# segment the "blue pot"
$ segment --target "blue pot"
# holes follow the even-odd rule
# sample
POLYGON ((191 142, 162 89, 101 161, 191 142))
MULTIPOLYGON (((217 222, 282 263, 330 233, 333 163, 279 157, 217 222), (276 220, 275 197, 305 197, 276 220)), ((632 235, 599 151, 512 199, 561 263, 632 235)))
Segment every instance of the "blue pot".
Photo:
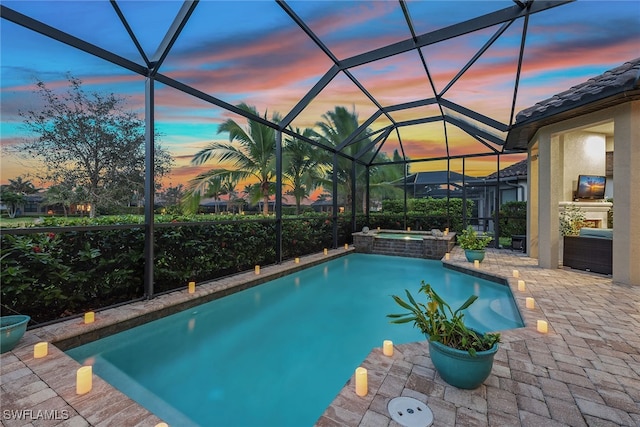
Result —
POLYGON ((485 250, 477 250, 465 249, 465 255, 467 259, 469 262, 473 262, 477 259, 480 263, 484 260, 485 254, 485 250))
POLYGON ((429 341, 430 356, 436 370, 445 382, 458 388, 465 389, 474 389, 478 387, 487 379, 490 374, 492 369, 494 356, 498 349, 497 342, 491 349, 484 351, 478 351, 475 356, 471 356, 468 352, 449 347, 439 342, 429 341))
POLYGON ((28 322, 30 321, 30 317, 26 315, 13 315, 9 316, 4 316, 0 317, 0 353, 4 353, 13 349, 24 334, 26 330, 28 322))

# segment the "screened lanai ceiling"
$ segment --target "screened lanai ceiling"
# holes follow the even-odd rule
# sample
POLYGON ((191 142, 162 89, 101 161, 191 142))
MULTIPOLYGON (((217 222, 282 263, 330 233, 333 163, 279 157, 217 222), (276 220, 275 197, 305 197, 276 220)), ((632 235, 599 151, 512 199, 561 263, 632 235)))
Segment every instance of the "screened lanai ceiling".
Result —
MULTIPOLYGON (((363 165, 392 160, 394 150, 407 162, 500 154, 515 113, 548 94, 536 91, 543 64, 553 55, 561 65, 563 41, 579 31, 580 9, 571 1, 503 0, 495 1, 97 1, 38 2, 6 1, 2 3, 3 32, 12 31, 11 43, 3 34, 3 87, 26 84, 17 77, 21 70, 41 69, 40 78, 60 82, 64 70, 81 75, 85 83, 117 88, 115 92, 129 92, 129 86, 135 86, 134 102, 144 106, 144 81, 151 76, 155 83, 155 123, 172 144, 196 143, 183 134, 185 124, 191 124, 191 132, 216 136, 209 124, 243 116, 262 122, 291 135, 316 126, 325 113, 341 105, 356 113, 361 128, 332 149, 345 154, 349 145, 368 136, 371 149, 348 154, 363 165), (6 57, 15 49, 30 50, 33 55, 7 72, 6 57), (249 116, 235 106, 242 103, 254 106, 261 116, 249 116), (558 46, 548 46, 552 39, 558 46)), ((3 111, 7 102, 19 103, 20 92, 3 90, 3 111)), ((599 34, 584 34, 584 41, 604 40, 599 34)), ((618 29, 631 28, 638 20, 632 17, 618 29)), ((638 4, 620 1, 616 7, 634 7, 638 4)), ((558 67, 544 77, 550 79, 561 71, 558 67)), ((637 28, 630 33, 637 42, 637 28)))

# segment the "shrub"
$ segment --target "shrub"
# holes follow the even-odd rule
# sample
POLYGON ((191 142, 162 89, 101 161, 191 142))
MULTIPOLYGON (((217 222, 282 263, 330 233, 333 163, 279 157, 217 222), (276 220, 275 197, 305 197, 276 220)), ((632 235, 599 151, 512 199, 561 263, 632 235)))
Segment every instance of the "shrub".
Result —
POLYGON ((526 219, 527 203, 522 201, 512 201, 503 204, 500 209, 499 213, 500 227, 500 237, 510 237, 513 235, 526 235, 526 219))
POLYGON ((573 205, 569 205, 560 213, 559 222, 561 236, 565 236, 578 235, 580 230, 584 225, 585 215, 583 210, 579 206, 573 205))

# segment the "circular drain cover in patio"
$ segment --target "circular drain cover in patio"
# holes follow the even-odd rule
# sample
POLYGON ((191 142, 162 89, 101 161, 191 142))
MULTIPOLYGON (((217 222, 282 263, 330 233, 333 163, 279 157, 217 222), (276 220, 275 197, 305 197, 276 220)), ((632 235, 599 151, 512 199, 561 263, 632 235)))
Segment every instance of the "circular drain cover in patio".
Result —
POLYGON ((392 419, 403 426, 408 427, 428 427, 432 425, 434 419, 433 414, 429 407, 425 404, 416 399, 408 397, 397 397, 388 402, 388 410, 392 419))

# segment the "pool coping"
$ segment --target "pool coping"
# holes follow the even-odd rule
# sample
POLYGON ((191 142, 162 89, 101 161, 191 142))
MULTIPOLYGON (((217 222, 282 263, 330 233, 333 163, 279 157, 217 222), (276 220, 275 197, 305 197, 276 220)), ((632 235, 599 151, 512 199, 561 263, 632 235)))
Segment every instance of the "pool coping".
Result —
POLYGON ((353 253, 353 246, 346 249, 328 249, 327 254, 321 253, 299 257, 299 263, 289 260, 282 263, 261 267, 259 275, 251 271, 200 283, 193 294, 188 293, 187 287, 160 295, 152 299, 142 300, 97 311, 94 323, 84 324, 83 319, 77 317, 28 330, 13 350, 0 354, 0 385, 2 392, 2 410, 17 410, 22 418, 11 419, 12 413, 3 411, 1 425, 9 427, 22 426, 30 420, 35 421, 47 416, 61 423, 56 425, 83 426, 104 426, 119 425, 154 426, 162 422, 160 418, 98 376, 93 374, 93 389, 85 395, 76 395, 76 371, 82 366, 63 351, 83 344, 140 325, 266 282, 353 253), (44 341, 49 343, 47 357, 34 359, 33 345, 44 341))
MULTIPOLYGON (((33 359, 33 344, 43 340, 52 341, 56 336, 62 341, 70 338, 71 330, 105 332, 107 323, 114 320, 108 313, 110 309, 99 313, 95 325, 82 325, 79 318, 66 321, 68 331, 60 324, 29 330, 14 350, 0 356, 0 384, 2 391, 3 409, 44 410, 65 410, 68 418, 55 425, 75 426, 86 425, 126 425, 155 426, 161 420, 94 374, 94 390, 87 395, 75 395, 75 372, 80 365, 53 344, 49 346, 49 355, 42 359, 33 359)), ((485 385, 478 391, 451 390, 433 373, 425 341, 397 346, 393 358, 383 356, 380 348, 374 348, 360 366, 370 367, 370 394, 362 399, 353 393, 353 377, 346 379, 345 385, 331 404, 316 422, 316 426, 396 426, 385 411, 388 398, 403 395, 412 396, 436 406, 438 417, 451 417, 451 409, 461 411, 464 418, 475 409, 476 399, 487 399, 485 385), (435 378, 429 387, 435 387, 434 392, 445 393, 445 401, 453 396, 454 402, 443 402, 441 394, 436 397, 422 388, 424 384, 408 386, 412 380, 428 374, 435 378), (408 375, 410 380, 400 388, 398 378, 408 375)), ((540 343, 544 348, 553 346, 566 330, 566 326, 558 321, 558 313, 545 307, 556 305, 548 291, 557 288, 556 280, 583 281, 601 286, 611 286, 611 278, 586 273, 543 269, 537 266, 537 260, 503 251, 504 255, 490 256, 477 270, 464 260, 463 252, 456 247, 449 261, 441 260, 445 267, 463 268, 465 272, 481 277, 485 275, 508 283, 525 324, 524 328, 502 331, 502 349, 497 356, 497 365, 486 383, 487 387, 511 380, 504 378, 508 369, 507 353, 520 355, 524 342, 540 343), (546 319, 547 310, 560 328, 558 333, 550 322, 549 333, 543 336, 535 330, 535 319, 546 319), (527 289, 522 292, 517 289, 518 278, 511 277, 511 268, 520 268, 527 280, 527 289), (536 310, 525 309, 525 298, 532 295, 532 289, 536 297, 536 310), (500 256, 510 257, 505 263, 503 259, 494 260, 500 256), (552 284, 549 289, 543 284, 550 280, 552 284)), ((129 307, 119 307, 123 316, 119 321, 141 316, 146 309, 163 310, 169 303, 166 299, 172 294, 185 304, 200 297, 214 299, 210 294, 224 290, 242 279, 259 284, 261 279, 274 278, 345 255, 351 252, 335 248, 326 256, 318 254, 301 259, 300 266, 290 262, 262 268, 263 277, 256 278, 254 272, 247 272, 225 280, 208 282, 198 287, 195 295, 190 296, 185 290, 161 296, 156 299, 134 303, 129 307)), ((3 418, 2 425, 9 427, 22 426, 24 422, 3 418)), ((589 417, 589 409, 578 408, 578 415, 589 417)), ((569 343, 580 345, 581 337, 574 337, 569 343)), ((553 400, 554 396, 545 390, 543 396, 553 400)), ((636 421, 640 421, 640 415, 629 413, 636 421)), ((607 415, 617 410, 606 406, 607 415)), ((483 417, 492 416, 485 407, 483 417)), ((552 422, 550 417, 540 419, 552 422)), ((515 399, 515 389, 510 395, 515 399)))
POLYGON ((87 343, 197 306, 296 272, 352 253, 353 248, 329 250, 326 255, 321 253, 299 258, 300 263, 290 260, 282 263, 261 267, 260 274, 250 271, 198 283, 193 294, 188 293, 187 287, 168 292, 150 299, 138 301, 95 312, 95 321, 90 324, 84 324, 83 319, 78 317, 65 321, 28 330, 64 351, 87 343))
MULTIPOLYGON (((24 365, 17 371, 26 373, 29 369, 46 387, 46 394, 59 397, 68 404, 67 412, 75 417, 82 417, 90 425, 108 425, 123 417, 136 420, 136 425, 155 425, 163 420, 96 375, 93 376, 94 388, 89 395, 98 395, 99 399, 90 399, 75 394, 75 371, 82 365, 63 352, 69 349, 193 307, 258 285, 277 278, 342 257, 355 251, 352 246, 347 249, 331 249, 326 256, 322 253, 301 257, 297 265, 293 259, 276 265, 262 266, 259 276, 251 271, 197 284, 195 294, 189 294, 186 288, 169 292, 148 300, 143 300, 95 312, 95 322, 85 325, 82 318, 75 318, 28 330, 15 349, 2 355, 2 378, 5 377, 5 366, 24 365), (49 342, 49 355, 43 359, 33 359, 33 344, 42 341, 49 342), (104 399, 117 404, 95 403, 104 399), (131 411, 134 418, 130 418, 126 413, 131 411), (118 408, 127 408, 124 412, 118 408)), ((444 267, 485 278, 495 282, 509 283, 506 278, 468 269, 449 261, 442 261, 444 267)))
POLYGON ((504 280, 510 288, 524 322, 525 327, 501 331, 501 344, 490 376, 479 388, 472 390, 458 389, 444 382, 436 372, 430 358, 427 340, 395 346, 392 357, 383 355, 381 347, 373 348, 360 365, 368 370, 368 394, 362 397, 355 394, 355 375, 351 376, 315 425, 319 427, 399 427, 388 412, 388 402, 397 396, 412 397, 428 405, 434 416, 434 426, 470 425, 477 426, 509 425, 514 426, 572 426, 605 425, 640 426, 640 339, 634 332, 640 325, 637 309, 640 299, 640 289, 613 282, 611 277, 561 268, 554 270, 539 267, 536 259, 504 250, 488 250, 487 257, 478 268, 467 262, 463 251, 456 247, 448 260, 443 260, 443 266, 484 278, 504 280), (537 320, 547 320, 549 333, 541 333, 536 330, 537 320), (535 296, 535 308, 526 308, 526 300, 535 296), (627 301, 613 308, 609 302, 623 298, 627 301), (518 288, 518 280, 526 282, 523 291, 518 288))

